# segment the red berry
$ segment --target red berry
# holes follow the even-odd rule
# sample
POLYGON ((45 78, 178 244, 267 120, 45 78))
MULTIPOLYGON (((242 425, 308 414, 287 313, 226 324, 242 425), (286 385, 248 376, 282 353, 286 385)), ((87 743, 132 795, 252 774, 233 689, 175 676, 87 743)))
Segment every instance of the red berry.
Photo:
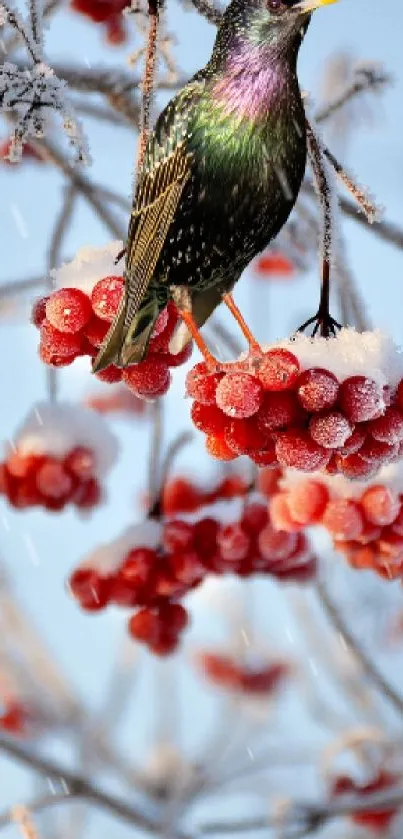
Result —
POLYGON ((259 533, 266 525, 268 521, 267 505, 256 502, 250 502, 244 507, 241 521, 243 530, 253 536, 259 533))
POLYGON ((189 481, 180 478, 176 478, 166 483, 164 487, 163 494, 162 505, 165 515, 171 515, 177 513, 182 513, 193 512, 199 508, 202 504, 204 499, 203 493, 199 490, 189 481))
POLYGON ((215 405, 208 405, 198 402, 194 402, 191 411, 191 419, 196 428, 202 431, 206 434, 223 434, 229 423, 228 417, 215 405))
POLYGON ((303 431, 290 430, 276 433, 276 445, 275 447, 277 458, 281 466, 297 468, 302 471, 311 472, 324 468, 330 459, 330 452, 319 445, 309 436, 308 432, 303 431))
POLYGON ((278 465, 278 461, 275 448, 274 441, 270 441, 272 442, 266 444, 264 451, 251 451, 249 454, 250 459, 259 467, 268 467, 271 469, 275 469, 278 465))
POLYGON ((238 372, 240 373, 228 373, 219 381, 216 391, 216 404, 229 417, 238 419, 251 417, 259 410, 263 397, 263 391, 262 386, 258 380, 253 376, 247 373, 238 372))
POLYGON ((219 526, 217 521, 212 518, 205 518, 194 524, 193 542, 195 550, 201 560, 208 560, 216 554, 217 550, 217 537, 219 526))
POLYGON ((167 305, 159 314, 155 322, 152 335, 152 339, 160 335, 166 328, 168 324, 169 316, 169 311, 167 305))
POLYGON ((39 357, 43 363, 56 368, 66 367, 73 363, 74 361, 81 353, 77 353, 67 356, 66 355, 60 356, 56 354, 48 348, 40 344, 39 351, 39 357))
POLYGON ((392 446, 374 439, 374 438, 368 435, 363 445, 359 451, 359 456, 363 459, 371 463, 378 464, 384 463, 390 461, 395 458, 398 453, 398 449, 397 444, 392 446))
POLYGON ((41 465, 48 459, 44 456, 34 455, 22 455, 17 451, 12 453, 7 457, 6 468, 8 473, 13 477, 21 479, 33 474, 37 469, 41 465))
POLYGON ((111 364, 100 372, 95 373, 96 378, 105 383, 113 384, 121 381, 123 377, 123 369, 119 368, 112 364, 111 364))
POLYGON ((201 582, 205 574, 205 568, 195 551, 186 551, 179 553, 175 553, 169 557, 169 566, 175 580, 183 585, 187 588, 192 587, 197 583, 201 582))
POLYGON ((400 510, 398 514, 393 521, 392 527, 392 531, 398 535, 403 537, 403 509, 401 496, 399 500, 400 502, 400 510))
POLYGON ((382 390, 378 384, 373 380, 364 376, 354 376, 347 379, 341 384, 340 391, 340 404, 344 414, 352 422, 363 422, 377 418, 383 413, 384 405, 382 390))
POLYGON ((92 346, 99 349, 109 329, 109 323, 103 320, 96 315, 92 314, 92 317, 84 329, 84 334, 92 346))
POLYGON ((282 470, 278 467, 276 468, 269 468, 263 469, 258 473, 257 480, 257 490, 266 497, 269 498, 278 491, 279 480, 282 478, 282 470))
POLYGON ((39 493, 50 499, 60 499, 67 498, 70 494, 73 488, 73 482, 71 477, 65 469, 63 464, 59 461, 49 458, 44 464, 40 466, 36 473, 35 478, 36 483, 39 493))
POLYGON ((138 396, 146 398, 155 398, 163 395, 168 391, 171 380, 171 375, 168 367, 162 356, 150 355, 147 358, 138 364, 132 365, 123 370, 122 378, 131 390, 138 396))
POLYGON ((248 553, 250 545, 250 539, 248 535, 243 529, 239 523, 234 523, 224 526, 222 526, 218 532, 217 539, 218 545, 222 559, 226 562, 238 562, 244 559, 248 553))
POLYGON ((139 546, 132 549, 126 556, 119 570, 118 575, 119 579, 127 585, 131 585, 132 587, 137 589, 144 586, 149 583, 150 578, 158 560, 155 550, 139 546))
POLYGON ((109 595, 111 584, 111 580, 107 577, 100 576, 96 570, 91 568, 78 568, 71 576, 69 580, 69 587, 73 595, 79 602, 81 607, 88 611, 97 611, 103 609, 109 601, 109 595))
POLYGON ((229 461, 234 460, 237 456, 228 446, 224 437, 220 435, 209 435, 206 439, 206 447, 209 454, 213 457, 219 460, 229 461))
POLYGON ((261 532, 258 539, 259 548, 264 559, 270 562, 277 562, 288 558, 295 548, 297 544, 297 537, 295 533, 275 530, 269 523, 261 532))
POLYGON ((98 482, 95 478, 91 478, 88 480, 82 481, 74 491, 71 500, 81 510, 91 509, 100 503, 102 496, 101 488, 98 482))
POLYGON ((402 411, 403 409, 403 379, 402 379, 399 384, 396 393, 396 404, 402 411))
POLYGON ((138 641, 151 645, 158 642, 159 630, 158 619, 154 611, 147 607, 141 609, 136 613, 130 617, 128 624, 128 630, 131 637, 138 641))
POLYGON ((89 321, 92 315, 91 304, 88 295, 79 289, 73 288, 63 288, 52 293, 46 303, 46 318, 53 328, 63 333, 79 333, 89 321))
POLYGON ((351 480, 359 479, 366 479, 377 473, 378 465, 375 461, 364 460, 359 454, 352 454, 345 457, 341 457, 337 455, 335 460, 338 470, 347 478, 351 480))
POLYGON ((370 487, 365 491, 361 499, 361 503, 366 519, 374 525, 385 526, 391 524, 396 518, 400 510, 401 505, 399 500, 393 492, 387 487, 380 485, 370 487))
POLYGON ((367 435, 366 426, 356 426, 350 437, 346 440, 343 446, 340 450, 340 454, 344 456, 355 454, 359 451, 363 444, 365 440, 367 435))
POLYGON ((252 452, 266 449, 268 445, 267 437, 258 427, 255 416, 248 420, 244 419, 236 419, 228 422, 227 426, 224 433, 225 440, 231 450, 237 454, 248 454, 252 452))
POLYGON ((46 317, 46 306, 49 296, 45 296, 37 299, 32 307, 31 314, 31 323, 38 328, 39 328, 46 317))
POLYGON ((337 400, 339 392, 339 382, 336 376, 328 370, 320 368, 311 368, 301 373, 298 381, 297 392, 298 398, 304 409, 310 413, 323 411, 333 407, 337 400))
POLYGON ((373 437, 377 440, 391 445, 399 443, 403 440, 403 414, 395 408, 389 407, 383 416, 376 419, 368 424, 368 429, 373 437))
POLYGON ((279 391, 291 389, 297 381, 300 370, 299 362, 296 356, 288 350, 280 348, 274 348, 265 353, 260 361, 256 374, 264 389, 268 391, 279 391))
POLYGON ((294 392, 290 391, 283 391, 279 392, 267 392, 257 416, 258 426, 265 433, 300 424, 303 420, 303 413, 294 392))
POLYGON ((91 302, 93 311, 100 319, 111 322, 117 313, 121 301, 124 285, 123 277, 109 276, 98 281, 93 288, 91 296, 91 302))
POLYGON ((277 530, 289 532, 298 531, 301 526, 292 518, 288 502, 288 497, 286 492, 279 492, 272 497, 270 505, 270 517, 273 527, 277 530))
POLYGON ((96 468, 95 455, 91 449, 77 445, 65 458, 63 464, 66 470, 81 480, 87 480, 93 476, 96 468))
POLYGON ((310 421, 309 430, 310 435, 315 442, 327 449, 338 449, 343 446, 351 435, 353 430, 350 424, 341 412, 333 411, 328 413, 315 415, 310 421))
POLYGON ((359 505, 352 500, 348 499, 337 499, 328 503, 323 518, 322 523, 337 540, 350 540, 357 539, 362 532, 364 525, 362 514, 359 505))
POLYGON ((325 485, 319 481, 311 480, 305 480, 291 486, 288 491, 288 504, 290 512, 292 518, 301 525, 309 526, 320 521, 324 513, 329 498, 329 494, 325 485))
POLYGON ((186 379, 186 394, 204 405, 215 405, 215 401, 217 386, 224 374, 220 372, 212 373, 209 369, 205 362, 200 362, 193 367, 188 373, 186 379))
POLYGON ((180 520, 175 520, 165 523, 163 534, 163 546, 167 552, 173 553, 179 551, 188 550, 193 545, 193 525, 187 522, 180 520))
POLYGON ((45 319, 41 324, 40 333, 40 348, 52 353, 56 356, 65 357, 77 356, 81 354, 82 348, 82 335, 63 332, 56 329, 45 319))

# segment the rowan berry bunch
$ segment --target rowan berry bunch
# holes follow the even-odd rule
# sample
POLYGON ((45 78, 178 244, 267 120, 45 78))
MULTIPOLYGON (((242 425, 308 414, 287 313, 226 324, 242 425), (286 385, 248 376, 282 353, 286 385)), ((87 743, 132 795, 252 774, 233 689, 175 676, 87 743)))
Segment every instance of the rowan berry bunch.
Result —
POLYGON ((191 411, 192 423, 207 436, 206 449, 216 458, 229 461, 245 454, 258 465, 278 465, 306 472, 322 471, 355 479, 371 476, 384 464, 400 458, 403 453, 403 357, 390 340, 377 332, 358 333, 352 329, 342 329, 334 338, 308 338, 302 335, 261 352, 251 351, 248 356, 230 365, 219 365, 211 370, 206 362, 198 363, 187 375, 187 393, 194 400, 191 411))
POLYGON ((83 511, 90 510, 99 505, 103 499, 102 480, 115 462, 118 446, 115 438, 102 419, 85 408, 61 403, 57 405, 43 403, 36 406, 30 413, 17 433, 13 445, 7 447, 4 461, 0 465, 0 491, 14 508, 26 509, 39 506, 49 511, 58 512, 70 504, 83 511))
POLYGON ((208 516, 192 521, 181 519, 171 519, 161 523, 149 520, 142 525, 131 528, 113 543, 103 546, 84 560, 71 576, 69 582, 71 592, 85 611, 96 612, 110 605, 138 610, 129 618, 128 629, 133 638, 146 644, 157 655, 167 655, 177 648, 181 634, 188 624, 188 614, 181 602, 186 595, 201 584, 208 574, 235 574, 244 578, 255 574, 269 575, 281 581, 306 582, 315 577, 316 563, 305 535, 278 532, 271 526, 266 503, 251 502, 244 506, 238 519, 229 524, 223 523, 218 517, 208 516))
MULTIPOLYGON (((33 307, 31 321, 40 331, 39 356, 45 364, 55 367, 69 366, 77 357, 88 356, 92 359, 96 356, 120 304, 123 292, 123 277, 110 275, 97 281, 90 292, 74 287, 60 288, 48 296, 37 300, 33 307)), ((173 303, 169 303, 158 318, 145 360, 137 364, 121 369, 112 364, 95 376, 102 381, 108 383, 124 382, 137 397, 152 400, 163 395, 168 391, 171 381, 170 368, 178 366, 188 360, 192 351, 191 344, 175 356, 169 352, 169 344, 179 320, 178 312, 173 303)))
POLYGON ((260 666, 253 664, 243 663, 227 654, 221 654, 214 652, 203 651, 196 657, 196 662, 206 681, 213 686, 223 690, 250 696, 259 696, 266 697, 276 693, 290 675, 290 667, 285 661, 262 662, 260 666))
POLYGON ((352 567, 359 569, 371 569, 385 579, 401 578, 403 574, 403 495, 397 489, 402 486, 401 466, 396 465, 384 466, 376 480, 352 485, 339 477, 323 479, 320 475, 296 481, 294 476, 286 474, 280 485, 280 489, 271 500, 271 515, 274 526, 288 532, 296 532, 306 527, 321 525, 330 533, 335 548, 343 553, 352 567))

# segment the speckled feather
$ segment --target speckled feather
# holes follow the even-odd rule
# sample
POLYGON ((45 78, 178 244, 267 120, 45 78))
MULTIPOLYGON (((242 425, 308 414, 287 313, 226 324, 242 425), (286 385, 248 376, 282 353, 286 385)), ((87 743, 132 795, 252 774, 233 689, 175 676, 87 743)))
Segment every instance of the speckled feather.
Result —
MULTIPOLYGON (((267 10, 257 1, 233 0, 224 17, 210 62, 171 100, 158 119, 148 144, 137 194, 137 200, 147 179, 154 181, 160 167, 164 167, 179 148, 186 154, 188 170, 172 220, 166 230, 155 265, 144 287, 139 288, 137 275, 130 276, 130 260, 136 260, 136 250, 130 252, 137 229, 139 212, 134 214, 129 228, 126 279, 126 299, 122 307, 117 346, 125 344, 130 363, 143 358, 154 320, 177 286, 183 286, 200 295, 216 287, 221 293, 231 290, 250 260, 274 238, 285 223, 293 207, 301 185, 306 163, 305 116, 296 73, 297 54, 308 20, 284 43, 284 39, 272 39, 267 10), (135 345, 140 337, 138 353, 135 345)), ((213 295, 211 307, 203 305, 203 314, 195 315, 200 325, 219 301, 219 295, 213 295)), ((113 359, 122 362, 120 349, 113 359)), ((149 185, 151 203, 156 196, 149 185)))

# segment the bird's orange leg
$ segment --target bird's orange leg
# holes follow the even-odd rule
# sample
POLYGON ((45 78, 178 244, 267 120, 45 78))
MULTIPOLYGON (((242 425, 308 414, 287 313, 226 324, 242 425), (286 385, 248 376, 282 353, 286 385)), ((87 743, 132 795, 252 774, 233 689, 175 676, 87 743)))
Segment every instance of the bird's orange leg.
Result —
POLYGON ((222 300, 236 320, 252 351, 261 354, 261 348, 245 321, 243 316, 230 293, 227 293, 222 295, 222 300))
POLYGON ((204 358, 208 367, 212 369, 216 370, 218 366, 221 366, 217 360, 210 351, 201 335, 196 323, 190 311, 179 309, 179 313, 181 318, 186 325, 194 341, 204 358))

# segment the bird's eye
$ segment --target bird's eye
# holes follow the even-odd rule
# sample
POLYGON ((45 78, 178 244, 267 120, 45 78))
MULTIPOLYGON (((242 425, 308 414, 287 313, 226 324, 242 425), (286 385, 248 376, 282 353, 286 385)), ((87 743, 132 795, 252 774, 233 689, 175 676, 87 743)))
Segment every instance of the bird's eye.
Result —
POLYGON ((283 2, 283 0, 267 0, 267 5, 268 9, 271 13, 276 14, 282 13, 285 9, 283 2))

